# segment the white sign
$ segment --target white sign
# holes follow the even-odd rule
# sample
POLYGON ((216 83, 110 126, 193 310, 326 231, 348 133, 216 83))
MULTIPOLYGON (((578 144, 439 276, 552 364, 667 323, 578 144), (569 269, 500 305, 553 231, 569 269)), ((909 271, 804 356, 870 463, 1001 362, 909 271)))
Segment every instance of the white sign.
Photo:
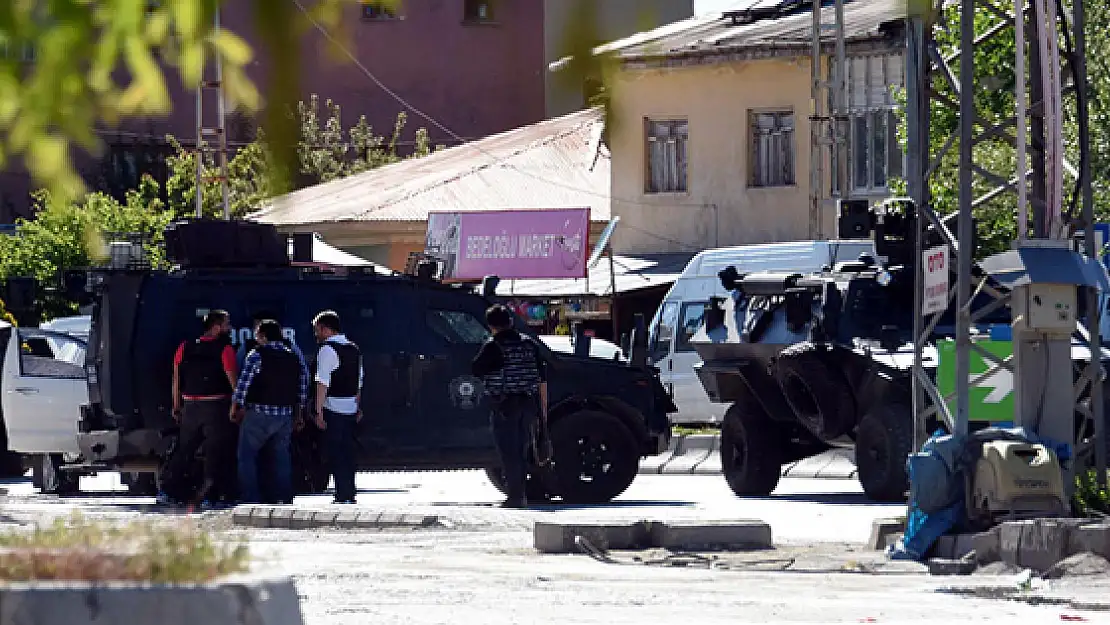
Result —
POLYGON ((923 290, 923 314, 933 314, 942 312, 948 307, 949 293, 949 284, 948 247, 945 245, 932 248, 924 252, 922 262, 922 269, 924 273, 923 290))

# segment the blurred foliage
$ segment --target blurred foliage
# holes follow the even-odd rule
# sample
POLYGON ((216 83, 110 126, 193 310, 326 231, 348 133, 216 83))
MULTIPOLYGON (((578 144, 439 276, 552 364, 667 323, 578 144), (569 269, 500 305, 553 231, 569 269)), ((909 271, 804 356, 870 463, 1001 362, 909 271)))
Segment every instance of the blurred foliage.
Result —
MULTIPOLYGON (((408 119, 404 112, 399 113, 389 138, 376 134, 364 115, 350 128, 344 129, 341 107, 327 99, 321 112, 318 96, 312 95, 308 102, 299 101, 292 116, 298 128, 295 144, 297 158, 291 188, 298 189, 342 178, 403 160, 397 149, 408 119)), ((229 205, 232 216, 241 217, 258 210, 265 201, 275 195, 280 187, 272 177, 274 156, 268 133, 260 129, 255 140, 237 151, 228 163, 229 205)), ((176 154, 167 160, 169 175, 166 187, 169 209, 177 217, 194 216, 196 211, 197 152, 185 149, 171 136, 176 154)), ((209 152, 204 158, 203 206, 205 216, 222 217, 222 199, 219 181, 213 178, 220 172, 215 157, 209 152)), ((432 151, 426 128, 416 130, 410 157, 423 157, 432 151)))
MULTIPOLYGON (((299 46, 315 28, 329 35, 318 39, 324 53, 340 63, 349 61, 343 49, 350 49, 350 20, 343 17, 362 0, 251 0, 256 51, 237 32, 213 29, 216 8, 230 5, 228 0, 8 0, 0 3, 0 170, 16 156, 25 162, 36 183, 61 202, 76 200, 86 190, 70 159, 73 147, 97 154, 103 148, 95 130, 99 124, 113 125, 126 117, 153 117, 168 114, 172 105, 167 76, 177 76, 186 91, 192 92, 216 57, 222 62, 228 110, 261 114, 261 124, 266 130, 266 152, 249 154, 247 160, 265 159, 268 165, 265 193, 278 194, 298 186, 298 172, 304 169, 302 158, 319 158, 319 151, 306 156, 298 140, 298 119, 286 113, 297 108, 302 55, 316 53, 299 46), (245 72, 254 57, 266 57, 268 65, 281 70, 269 72, 261 94, 245 72)), ((567 49, 584 51, 596 44, 595 1, 578 0, 567 31, 567 49)), ((612 70, 600 57, 581 53, 574 67, 563 75, 581 84, 589 77, 604 82, 612 70)), ((379 0, 393 11, 401 10, 404 0, 379 0)), ((255 191, 242 189, 244 197, 255 191)))
MULTIPOLYGON (((1106 133, 1110 125, 1110 56, 1110 5, 1086 4, 1088 77, 1091 95, 1089 144, 1091 148, 1091 167, 1096 221, 1105 220, 1110 214, 1110 145, 1106 133)), ((982 40, 976 45, 974 60, 976 78, 981 87, 975 93, 978 133, 1013 116, 1015 101, 1015 40, 1011 34, 982 38, 999 21, 996 15, 984 9, 977 12, 975 18, 975 35, 982 40)), ((950 139, 956 137, 950 149, 940 160, 930 182, 931 205, 940 215, 958 211, 959 169, 959 115, 955 107, 938 103, 933 100, 930 121, 930 157, 935 158, 950 139)), ((976 254, 980 258, 1008 249, 1017 232, 1017 190, 1002 193, 974 209, 979 243, 976 254)), ((985 169, 1011 180, 1017 170, 1016 149, 1002 137, 976 145, 973 151, 974 163, 985 169)), ((936 14, 935 37, 941 57, 951 58, 960 50, 960 6, 951 3, 936 14)), ((1066 114, 1064 137, 1068 161, 1078 168, 1077 122, 1074 115, 1075 97, 1065 95, 1064 106, 1066 114)), ((931 75, 931 88, 949 103, 958 104, 959 96, 940 71, 931 75)), ((974 193, 978 197, 994 189, 996 184, 977 174, 973 178, 974 193)), ((1076 181, 1065 174, 1065 211, 1071 203, 1076 181)), ((951 64, 954 80, 959 81, 960 65, 957 57, 951 64)), ((904 149, 907 143, 904 114, 899 134, 904 149)), ((911 9, 925 10, 926 3, 914 1, 910 3, 911 9)), ((900 180, 894 191, 905 194, 905 182, 900 180)), ((1032 145, 1033 135, 1027 126, 1027 142, 1032 145)), ((1032 205, 1030 201, 1030 233, 1032 225, 1032 205)), ((905 102, 904 90, 898 97, 905 102)), ((1026 162, 1032 167, 1031 155, 1026 162)), ((1008 132, 1014 134, 1012 125, 1008 132)))

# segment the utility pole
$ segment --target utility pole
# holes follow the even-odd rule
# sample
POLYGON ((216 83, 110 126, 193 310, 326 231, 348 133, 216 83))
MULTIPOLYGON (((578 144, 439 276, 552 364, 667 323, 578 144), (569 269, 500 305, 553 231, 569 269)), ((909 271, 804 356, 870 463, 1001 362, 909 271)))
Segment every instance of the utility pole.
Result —
POLYGON ((825 204, 827 197, 845 195, 846 167, 846 84, 846 50, 844 32, 843 0, 834 0, 834 22, 828 25, 824 20, 825 13, 819 1, 813 2, 812 15, 811 66, 811 106, 810 125, 811 137, 809 238, 817 240, 829 238, 824 231, 825 214, 829 209, 825 204), (825 63, 825 51, 831 42, 833 51, 830 62, 825 63), (827 181, 825 174, 826 157, 831 167, 831 175, 827 181), (832 41, 825 35, 829 30, 833 33, 832 41))
MULTIPOLYGON (((228 175, 228 144, 227 139, 225 97, 223 81, 222 63, 216 51, 211 51, 212 61, 205 66, 197 89, 196 102, 197 136, 196 189, 196 218, 203 217, 203 193, 206 182, 218 181, 221 187, 222 213, 225 220, 230 219, 228 175), (205 175, 205 167, 207 156, 215 152, 218 171, 216 175, 205 175), (214 96, 215 120, 209 120, 213 103, 205 96, 210 94, 214 96)), ((217 3, 213 8, 213 33, 218 35, 221 27, 219 7, 217 3)))
MULTIPOLYGON (((940 315, 922 316, 923 269, 918 271, 915 332, 914 407, 919 432, 928 417, 939 414, 955 434, 967 434, 972 410, 969 394, 970 378, 981 380, 1007 370, 1014 379, 1014 423, 1041 437, 1071 446, 1075 456, 1090 452, 1087 441, 1075 440, 1074 414, 1085 414, 1095 425, 1094 450, 1100 477, 1105 475, 1106 458, 1099 359, 1100 349, 1098 291, 1089 268, 1093 263, 1104 277, 1096 251, 1090 175, 1084 37, 1084 0, 1073 0, 1071 13, 1059 11, 1058 0, 1013 0, 1010 10, 990 0, 959 0, 960 51, 944 57, 932 36, 949 1, 940 0, 914 2, 907 29, 907 84, 908 186, 918 214, 918 253, 927 226, 932 225, 956 260, 955 287, 949 296, 949 310, 955 312, 955 392, 942 397, 920 359, 922 346, 930 341, 940 315), (981 262, 1006 289, 995 289, 983 275, 972 273, 975 253, 972 210, 1002 195, 1016 191, 1018 234, 1012 250, 981 262), (977 96, 989 87, 995 68, 975 68, 974 55, 977 47, 997 37, 1014 37, 1015 104, 1013 113, 995 119, 976 109, 977 96), (929 187, 937 163, 955 148, 959 156, 959 203, 956 233, 931 209, 929 187), (1013 356, 1003 359, 980 346, 970 330, 992 310, 1011 308, 1013 356), (1002 139, 1015 148, 1018 166, 1014 172, 990 171, 974 158, 975 146, 1002 139), (929 128, 931 112, 957 103, 959 130, 934 154, 929 128), (1072 106, 1071 117, 1078 122, 1079 170, 1066 163, 1062 135, 1065 103, 1072 106), (1091 345, 1091 356, 1078 381, 1072 380, 1071 337, 1078 331, 1091 345), (1076 172, 1078 215, 1066 211, 1064 171, 1076 172), (1070 230, 1085 229, 1086 260, 1071 248, 1070 230), (1086 327, 1078 325, 1077 290, 1087 289, 1086 327), (971 354, 979 356, 988 370, 971 374, 971 354), (975 24, 989 18, 996 23, 982 32, 975 32, 975 24), (1052 267, 1051 282, 1034 274, 1046 267, 1052 267), (1089 387, 1090 407, 1075 402, 1089 387), (1060 41, 1075 41, 1075 49, 1060 50, 1060 41), (929 86, 939 82, 951 93, 938 93, 929 86), (1074 104, 1064 101, 1067 90, 1075 90, 1074 104), (977 182, 994 188, 977 194, 977 182), (1032 236, 1026 222, 1032 217, 1032 236)), ((1070 492, 1075 461, 1067 464, 1064 485, 1070 492)))

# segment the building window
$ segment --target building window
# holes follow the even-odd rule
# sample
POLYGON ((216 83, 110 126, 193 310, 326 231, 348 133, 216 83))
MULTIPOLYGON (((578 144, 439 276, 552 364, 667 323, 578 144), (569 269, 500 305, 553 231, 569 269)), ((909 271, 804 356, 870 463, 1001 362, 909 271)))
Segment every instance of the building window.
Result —
POLYGON ((490 22, 494 20, 493 3, 491 0, 464 0, 464 20, 476 22, 490 22))
POLYGON ((392 2, 372 1, 364 1, 362 4, 362 18, 365 20, 380 21, 396 19, 396 12, 392 2))
POLYGON ((750 113, 751 139, 751 170, 750 179, 752 187, 772 187, 791 186, 795 184, 795 146, 794 115, 792 111, 764 111, 750 113))
POLYGON ((849 58, 847 65, 847 96, 849 124, 848 158, 850 166, 848 172, 851 192, 855 195, 884 194, 888 192, 890 181, 903 175, 905 158, 897 137, 898 105, 894 99, 893 89, 904 86, 903 58, 901 54, 849 58))
POLYGON ((670 193, 687 191, 687 162, 688 124, 687 120, 656 121, 647 119, 646 126, 647 172, 645 189, 646 193, 670 193))

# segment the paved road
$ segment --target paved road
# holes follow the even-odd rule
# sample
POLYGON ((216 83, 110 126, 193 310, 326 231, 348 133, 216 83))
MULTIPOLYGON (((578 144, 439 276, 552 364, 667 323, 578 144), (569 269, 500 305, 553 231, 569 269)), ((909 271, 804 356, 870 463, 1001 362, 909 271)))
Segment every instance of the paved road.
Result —
MULTIPOLYGON (((379 532, 237 530, 250 541, 258 571, 291 575, 297 583, 306 625, 510 623, 521 624, 558 622, 615 625, 696 621, 700 625, 742 622, 787 623, 808 622, 1039 623, 1079 617, 1090 622, 1110 621, 1110 613, 1083 611, 1069 605, 1040 605, 939 593, 940 588, 965 580, 927 577, 913 566, 885 564, 880 555, 862 548, 872 518, 899 514, 901 507, 868 504, 854 480, 786 479, 772 498, 736 499, 719 476, 640 476, 629 491, 613 504, 586 508, 518 511, 494 508, 500 497, 479 472, 360 474, 360 506, 434 509, 485 524, 489 531, 447 531, 379 532), (719 519, 762 518, 773 526, 777 549, 726 557, 734 565, 728 570, 647 566, 633 562, 629 554, 614 554, 626 564, 605 564, 581 555, 547 556, 531 549, 530 521, 552 515, 592 518, 719 519)), ((65 514, 76 508, 92 515, 133 516, 149 509, 152 500, 123 496, 113 475, 84 479, 83 488, 99 492, 66 499, 37 495, 28 482, 7 483, 8 496, 0 499, 0 522, 6 515, 21 520, 65 514)), ((1006 578, 978 578, 976 582, 1017 592, 1017 581, 1006 578)), ((227 527, 227 512, 202 515, 214 531, 227 527)), ((327 506, 327 497, 301 497, 297 506, 327 506)), ((1094 590, 1085 579, 1084 590, 1104 599, 1110 588, 1106 583, 1094 590)), ((1063 589, 1063 597, 1079 591, 1063 589)))
MULTIPOLYGON (((771 524, 776 542, 866 542, 873 519, 900 515, 904 507, 869 503, 862 495, 856 480, 804 479, 783 479, 777 492, 769 498, 738 498, 729 490, 721 476, 684 475, 680 476, 639 475, 627 492, 611 504, 599 506, 561 507, 523 511, 502 510, 493 506, 504 498, 488 483, 483 472, 463 471, 435 473, 365 473, 358 475, 359 505, 376 508, 407 508, 432 511, 470 525, 500 526, 505 529, 528 529, 534 520, 546 518, 659 520, 678 519, 721 520, 760 519, 771 524)), ((96 511, 133 510, 136 505, 149 504, 152 500, 118 495, 123 488, 113 474, 82 478, 82 489, 87 493, 97 492, 101 495, 64 498, 38 496, 28 481, 9 485, 9 504, 25 510, 57 511, 61 508, 79 508, 96 511)), ((328 507, 330 495, 297 497, 297 507, 328 507)))

